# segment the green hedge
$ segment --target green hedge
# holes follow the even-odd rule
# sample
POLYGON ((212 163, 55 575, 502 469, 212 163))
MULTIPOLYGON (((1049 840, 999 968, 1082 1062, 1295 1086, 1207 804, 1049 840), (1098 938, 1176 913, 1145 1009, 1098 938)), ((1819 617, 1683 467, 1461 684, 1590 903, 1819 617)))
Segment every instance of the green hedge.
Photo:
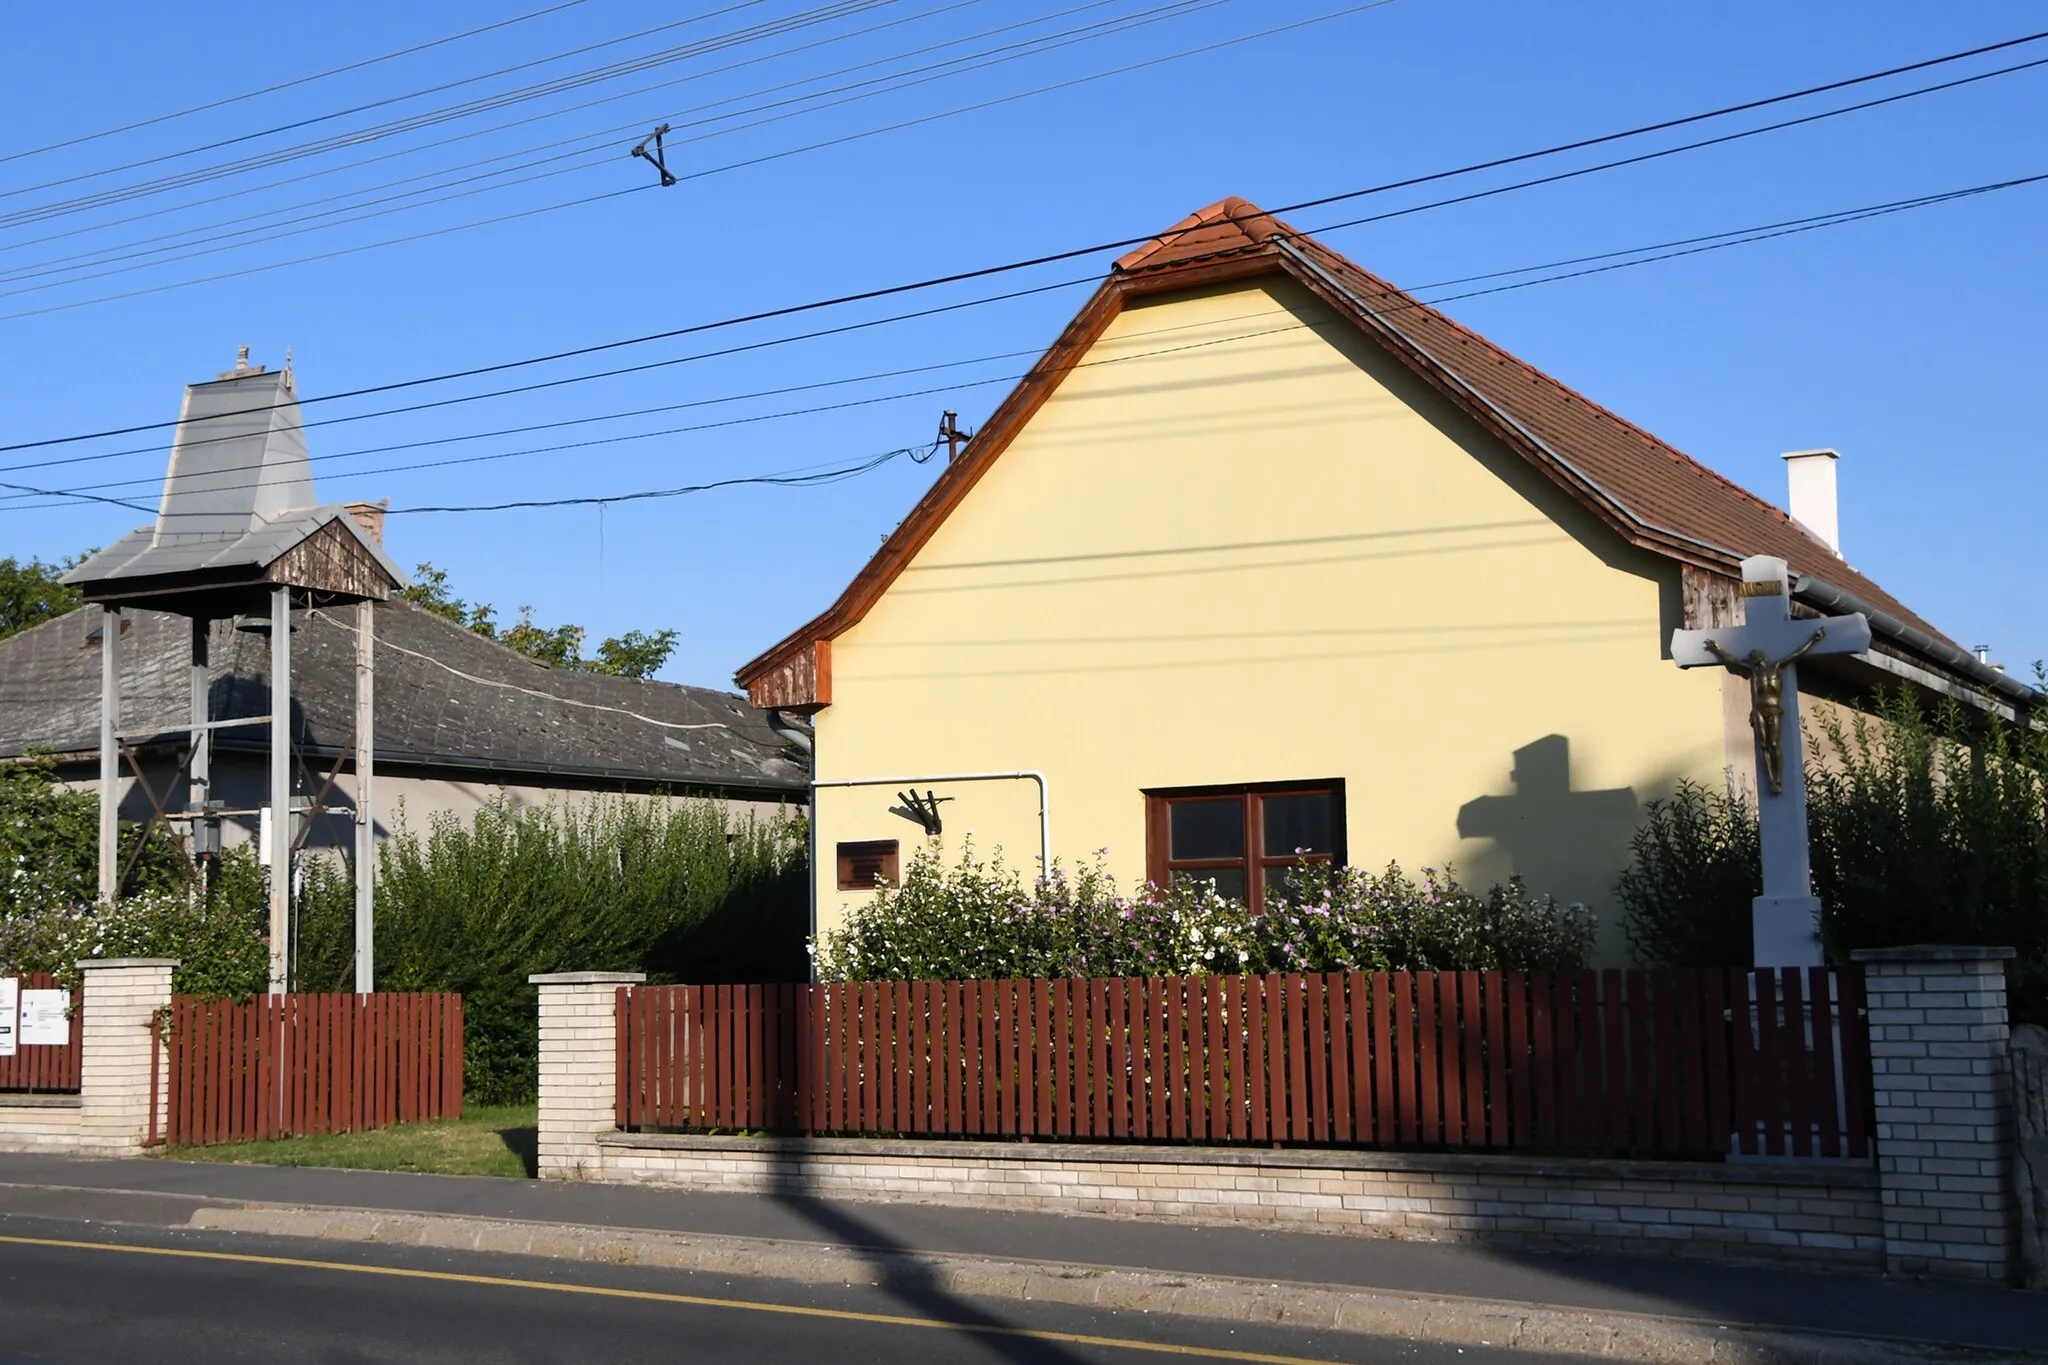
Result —
MULTIPOLYGON (((460 991, 465 997, 467 1090, 482 1104, 530 1099, 537 1076, 536 995, 528 975, 569 970, 640 970, 655 982, 804 980, 808 912, 804 825, 795 817, 733 819, 723 803, 704 799, 603 797, 570 805, 519 807, 501 796, 467 819, 440 813, 422 833, 401 827, 380 846, 376 916, 376 984, 381 991, 460 991)), ((348 990, 353 982, 353 887, 341 865, 325 859, 310 861, 302 884, 297 981, 306 990, 348 990)))

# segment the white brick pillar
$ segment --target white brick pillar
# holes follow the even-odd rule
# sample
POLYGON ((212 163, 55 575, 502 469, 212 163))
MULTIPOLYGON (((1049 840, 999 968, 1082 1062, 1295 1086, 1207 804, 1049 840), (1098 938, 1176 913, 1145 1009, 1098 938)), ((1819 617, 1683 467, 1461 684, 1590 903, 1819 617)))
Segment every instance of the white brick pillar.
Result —
POLYGON ((596 1134, 616 1128, 616 998, 618 987, 644 983, 644 973, 574 972, 528 977, 539 991, 538 1175, 543 1178, 583 1178, 596 1175, 599 1155, 596 1134))
POLYGON ((1852 958, 1865 967, 1877 1153, 1888 1267, 1892 1272, 2004 1282, 2012 1277, 2017 1243, 2012 1160, 2014 1135, 2004 963, 2015 955, 2011 948, 1917 946, 1857 951, 1852 958))
POLYGON ((153 1022, 157 1012, 170 1003, 174 959, 128 959, 82 960, 81 1088, 79 1150, 86 1154, 117 1155, 140 1153, 150 1128, 150 1101, 153 1073, 156 1080, 158 1134, 162 1134, 169 1077, 159 1067, 160 1049, 153 1022))

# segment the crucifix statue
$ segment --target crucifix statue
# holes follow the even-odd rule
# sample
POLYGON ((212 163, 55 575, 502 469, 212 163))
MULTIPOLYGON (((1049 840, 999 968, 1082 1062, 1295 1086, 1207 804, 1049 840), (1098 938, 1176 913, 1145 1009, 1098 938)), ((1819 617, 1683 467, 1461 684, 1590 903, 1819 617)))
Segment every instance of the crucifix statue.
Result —
POLYGON ((1870 648, 1870 628, 1863 614, 1797 620, 1791 616, 1788 572, 1785 560, 1759 555, 1741 562, 1745 624, 1674 632, 1671 644, 1672 659, 1682 668, 1720 664, 1748 680, 1756 767, 1763 892, 1752 903, 1753 944, 1756 966, 1822 966, 1818 929, 1820 904, 1812 894, 1796 661, 1810 654, 1860 653, 1870 648))

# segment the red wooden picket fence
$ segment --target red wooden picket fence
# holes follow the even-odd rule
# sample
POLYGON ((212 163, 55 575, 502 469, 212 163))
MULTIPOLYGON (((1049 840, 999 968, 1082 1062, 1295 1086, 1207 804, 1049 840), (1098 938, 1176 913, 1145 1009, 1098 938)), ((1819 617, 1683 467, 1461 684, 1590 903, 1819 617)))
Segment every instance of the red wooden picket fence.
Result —
MULTIPOLYGON (((77 1092, 80 1087, 80 1070, 82 1013, 80 992, 73 990, 71 994, 71 1012, 68 1042, 62 1045, 40 1044, 19 1044, 13 1056, 0 1056, 0 1092, 77 1092)), ((19 977, 19 988, 24 991, 60 989, 63 985, 55 975, 47 973, 29 973, 19 977)))
MULTIPOLYGON (((163 1036, 169 1083, 165 1140, 172 1145, 196 1145, 366 1130, 409 1121, 460 1117, 463 1097, 463 1016, 461 995, 451 993, 305 994, 259 996, 242 1002, 174 996, 163 1036)), ((151 1114, 157 1110, 153 1076, 151 1114)))
POLYGON ((1857 973, 1769 968, 1761 971, 1447 972, 621 988, 618 994, 617 1123, 621 1128, 752 1129, 784 1132, 1574 1151, 1699 1158, 1730 1155, 1870 1158, 1868 1040, 1857 973))

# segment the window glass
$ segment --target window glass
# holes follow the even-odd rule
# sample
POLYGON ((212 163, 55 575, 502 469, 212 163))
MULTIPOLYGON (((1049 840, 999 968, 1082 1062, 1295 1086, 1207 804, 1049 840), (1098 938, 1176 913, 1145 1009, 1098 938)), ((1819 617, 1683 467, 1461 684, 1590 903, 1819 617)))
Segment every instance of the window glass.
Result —
POLYGON ((1217 892, 1226 898, 1242 902, 1246 899, 1246 877, 1243 867, 1230 868, 1185 870, 1174 873, 1176 880, 1196 884, 1207 882, 1213 884, 1217 892))
POLYGON ((1244 807, 1241 799, 1212 801, 1176 801, 1170 807, 1170 857, 1174 860, 1243 858, 1245 851, 1244 807))
POLYGON ((1312 854, 1330 854, 1334 848, 1334 801, 1330 793, 1305 794, 1266 797, 1262 800, 1264 856, 1292 856, 1298 848, 1312 854))

